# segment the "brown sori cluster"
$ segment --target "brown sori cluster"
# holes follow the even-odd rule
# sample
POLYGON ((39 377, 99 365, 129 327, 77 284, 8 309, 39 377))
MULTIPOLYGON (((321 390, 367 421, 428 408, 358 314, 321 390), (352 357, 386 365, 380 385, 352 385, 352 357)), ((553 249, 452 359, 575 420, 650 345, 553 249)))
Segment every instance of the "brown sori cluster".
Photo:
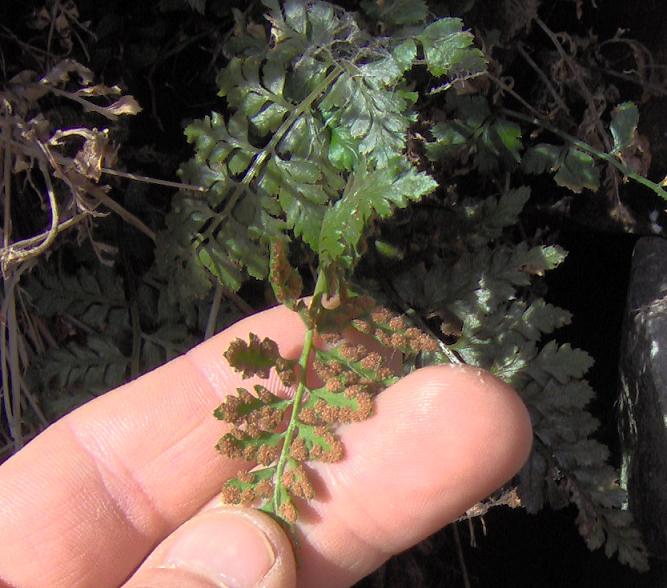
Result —
POLYGON ((266 337, 262 342, 256 334, 250 333, 248 343, 239 338, 233 341, 229 346, 224 356, 232 367, 241 373, 243 378, 248 378, 256 375, 262 378, 268 378, 270 370, 275 364, 276 360, 280 357, 277 344, 272 340, 266 337))
POLYGON ((348 399, 355 401, 356 407, 344 406, 334 406, 322 399, 317 399, 312 406, 302 409, 299 416, 301 422, 312 425, 358 422, 367 419, 372 414, 373 400, 373 395, 367 391, 368 387, 358 384, 344 388, 341 393, 348 399))
POLYGON ((370 417, 373 406, 373 398, 371 394, 366 391, 368 387, 361 385, 353 385, 345 388, 343 393, 347 399, 354 400, 356 404, 355 410, 347 406, 341 407, 334 407, 320 399, 316 402, 313 410, 319 419, 326 423, 345 423, 362 421, 370 417))
POLYGON ((243 388, 237 388, 237 395, 228 395, 225 400, 214 412, 215 416, 221 420, 237 426, 248 425, 263 431, 271 431, 276 429, 283 420, 285 410, 281 408, 276 408, 272 405, 282 400, 263 386, 255 385, 256 397, 243 388))
POLYGON ((296 508, 291 501, 285 501, 280 505, 278 514, 286 521, 291 524, 297 523, 298 514, 296 508))
POLYGON ((248 343, 238 338, 231 343, 224 356, 235 370, 241 372, 243 379, 256 375, 265 379, 269 377, 270 369, 274 368, 282 383, 287 387, 293 386, 297 379, 294 361, 288 360, 280 356, 277 344, 269 338, 264 338, 261 342, 257 335, 250 333, 248 343))
POLYGON ((300 461, 316 460, 331 463, 339 461, 343 458, 344 452, 343 446, 340 440, 324 426, 315 426, 314 431, 315 435, 321 439, 329 448, 325 448, 318 444, 313 442, 309 448, 302 436, 296 437, 292 442, 290 449, 290 456, 294 459, 300 461))
POLYGON ((415 354, 421 352, 432 352, 437 351, 439 347, 436 339, 417 328, 410 325, 402 316, 398 315, 383 307, 378 307, 370 313, 369 317, 353 319, 352 323, 353 327, 360 332, 372 336, 383 345, 389 348, 393 348, 407 354, 415 354))
POLYGON ((225 503, 232 504, 241 504, 248 505, 259 499, 266 499, 271 497, 273 493, 273 485, 270 480, 255 481, 251 472, 242 472, 233 480, 224 485, 222 492, 222 498, 225 503), (239 488, 239 485, 244 485, 243 489, 239 488))
POLYGON ((355 344, 345 341, 340 338, 334 339, 329 337, 327 341, 330 345, 334 342, 333 353, 339 358, 326 361, 314 361, 314 368, 325 383, 330 391, 339 392, 338 384, 345 386, 357 384, 372 386, 378 382, 392 377, 393 373, 385 364, 384 358, 378 352, 370 351, 364 344, 355 344))
POLYGON ((237 427, 234 428, 220 439, 216 447, 224 455, 233 459, 242 458, 248 461, 255 461, 264 465, 270 465, 278 458, 280 451, 280 445, 271 445, 266 442, 262 442, 260 438, 266 432, 253 425, 249 425, 243 430, 237 427), (258 440, 253 444, 251 440, 258 440))
POLYGON ((312 392, 312 397, 300 412, 299 417, 302 422, 313 425, 356 422, 367 419, 372 412, 373 398, 385 381, 394 375, 384 364, 384 359, 379 353, 370 351, 364 345, 350 343, 335 335, 328 335, 323 338, 333 348, 328 351, 319 351, 317 360, 313 364, 314 369, 323 382, 327 392, 341 395, 351 402, 332 403, 323 398, 318 398, 316 390, 312 392))
MULTIPOLYGON (((232 424, 233 428, 218 442, 218 449, 229 458, 241 458, 267 467, 244 473, 224 485, 223 496, 224 502, 249 504, 259 500, 270 499, 276 491, 274 484, 279 487, 277 514, 290 524, 296 521, 298 513, 292 498, 311 499, 315 494, 302 462, 310 461, 336 462, 343 458, 344 450, 341 442, 331 429, 332 425, 363 420, 371 416, 374 396, 394 379, 395 373, 386 365, 384 356, 363 345, 344 340, 339 334, 328 332, 328 326, 339 333, 351 323, 358 331, 370 335, 386 347, 410 354, 437 350, 437 341, 407 323, 405 319, 383 308, 377 308, 373 300, 363 296, 344 299, 336 309, 322 311, 316 320, 318 330, 327 345, 327 349, 317 351, 313 366, 324 385, 320 388, 307 390, 296 423, 296 434, 291 440, 286 466, 279 481, 261 479, 270 474, 274 477, 284 440, 279 433, 291 402, 280 398, 261 385, 255 386, 255 396, 241 387, 236 395, 229 395, 216 411, 216 416, 232 424)), ((249 342, 235 341, 225 355, 231 364, 246 377, 257 375, 267 379, 271 368, 275 369, 284 385, 291 386, 296 382, 295 362, 282 358, 274 341, 251 334, 249 342)), ((275 263, 282 264, 278 257, 284 255, 285 251, 278 251, 275 263)), ((285 268, 276 267, 276 275, 285 268)))
POLYGON ((295 368, 295 362, 279 357, 276 361, 274 366, 277 374, 282 384, 286 387, 290 387, 295 385, 297 381, 297 374, 295 368))
POLYGON ((277 299, 282 303, 291 304, 301 295, 303 284, 300 275, 290 264, 288 258, 288 247, 286 242, 281 240, 275 240, 271 242, 270 253, 269 278, 277 299))
MULTIPOLYGON (((262 436, 273 431, 279 427, 283 419, 285 409, 275 408, 272 404, 284 402, 260 384, 254 387, 258 396, 253 396, 247 390, 240 388, 237 395, 229 395, 215 411, 217 417, 234 425, 233 429, 222 437, 217 445, 217 449, 224 455, 230 458, 241 458, 267 466, 273 464, 279 456, 281 445, 262 442, 262 436)), ((250 503, 256 498, 263 497, 265 491, 270 494, 271 484, 262 480, 255 489, 249 488, 242 490, 233 483, 228 483, 223 490, 224 502, 239 503, 250 503)), ((250 474, 243 474, 237 479, 242 483, 251 481, 250 474)))
POLYGON ((300 463, 296 463, 286 470, 283 475, 282 481, 285 486, 293 496, 305 499, 312 499, 315 494, 313 487, 304 468, 300 463))

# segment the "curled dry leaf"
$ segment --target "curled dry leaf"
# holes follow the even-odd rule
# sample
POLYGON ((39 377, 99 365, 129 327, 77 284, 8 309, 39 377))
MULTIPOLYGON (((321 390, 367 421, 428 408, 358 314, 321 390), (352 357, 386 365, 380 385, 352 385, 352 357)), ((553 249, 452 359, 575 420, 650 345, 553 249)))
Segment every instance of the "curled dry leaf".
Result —
POLYGON ((64 59, 57 64, 45 75, 41 78, 40 83, 55 86, 66 83, 70 80, 70 74, 76 73, 79 78, 78 82, 82 85, 90 85, 93 81, 93 74, 91 70, 76 61, 72 59, 64 59))
POLYGON ((115 115, 125 115, 123 114, 135 115, 139 113, 142 109, 138 103, 133 97, 128 95, 121 98, 105 109, 106 111, 115 115))

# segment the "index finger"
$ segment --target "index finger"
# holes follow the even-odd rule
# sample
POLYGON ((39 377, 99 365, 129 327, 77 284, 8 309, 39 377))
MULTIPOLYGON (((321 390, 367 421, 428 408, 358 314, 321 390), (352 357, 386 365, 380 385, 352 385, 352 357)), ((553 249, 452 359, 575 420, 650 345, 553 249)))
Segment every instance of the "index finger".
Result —
MULTIPOLYGON (((3 530, 3 547, 0 551, 0 583, 24 586, 116 586, 122 583, 163 538, 193 515, 221 489, 222 484, 242 465, 219 456, 214 447, 224 428, 211 414, 225 395, 242 383, 221 355, 235 337, 247 338, 249 331, 276 341, 283 357, 298 357, 305 329, 297 314, 281 306, 247 318, 166 365, 83 406, 55 423, 0 467, 0 526, 3 530)), ((267 387, 275 391, 282 386, 273 373, 267 387)))

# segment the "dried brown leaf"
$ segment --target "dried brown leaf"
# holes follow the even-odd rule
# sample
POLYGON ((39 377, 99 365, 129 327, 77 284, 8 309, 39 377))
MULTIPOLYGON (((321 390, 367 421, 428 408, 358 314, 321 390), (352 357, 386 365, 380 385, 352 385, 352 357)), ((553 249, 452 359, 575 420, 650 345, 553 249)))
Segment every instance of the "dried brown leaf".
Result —
POLYGON ((104 109, 115 115, 125 115, 123 114, 135 115, 142 111, 142 109, 137 101, 132 96, 128 95, 123 97, 104 109))
POLYGON ((93 79, 93 75, 92 71, 76 61, 72 59, 64 59, 54 66, 46 75, 41 78, 40 83, 48 85, 58 85, 66 82, 70 80, 70 75, 74 73, 78 75, 79 79, 79 83, 86 86, 92 83, 93 79))
POLYGON ((77 90, 74 94, 78 96, 105 96, 112 95, 119 96, 122 92, 119 86, 107 86, 103 84, 97 84, 93 86, 88 86, 84 88, 77 90))

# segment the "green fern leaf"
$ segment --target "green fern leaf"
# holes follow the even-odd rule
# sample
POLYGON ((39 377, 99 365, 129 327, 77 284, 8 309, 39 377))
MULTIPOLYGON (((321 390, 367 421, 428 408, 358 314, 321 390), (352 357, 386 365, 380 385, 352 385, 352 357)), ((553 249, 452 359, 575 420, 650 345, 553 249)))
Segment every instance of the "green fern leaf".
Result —
POLYGON ((404 71, 390 55, 373 62, 358 67, 360 75, 342 74, 320 104, 321 113, 334 113, 340 126, 349 129, 351 137, 357 140, 359 152, 370 162, 380 167, 385 166, 389 160, 401 153, 405 146, 407 129, 413 118, 406 113, 412 105, 409 96, 393 91, 393 87, 404 71), (387 69, 388 62, 394 66, 392 71, 387 69), (386 75, 387 71, 393 72, 391 76, 386 75))
POLYGON ((25 283, 25 288, 40 315, 47 317, 70 315, 96 331, 102 331, 110 328, 116 331, 123 329, 128 325, 128 310, 122 283, 112 269, 101 265, 90 271, 82 266, 74 276, 54 271, 45 266, 30 276, 25 283))
MULTIPOLYGON (((185 275, 192 283, 189 294, 203 297, 214 278, 233 290, 238 290, 246 274, 262 280, 267 276, 270 243, 292 235, 306 243, 315 253, 324 252, 329 263, 345 256, 344 266, 351 267, 367 221, 389 215, 388 203, 401 208, 436 187, 434 182, 423 175, 396 166, 393 162, 402 157, 416 93, 408 91, 404 75, 416 62, 418 43, 427 48, 429 67, 454 78, 480 57, 458 19, 444 19, 415 32, 395 38, 376 38, 361 29, 353 15, 328 3, 266 0, 272 40, 262 49, 254 43, 241 43, 243 53, 232 58, 218 77, 220 95, 226 99, 231 114, 227 121, 217 113, 189 125, 185 135, 195 147, 195 158, 181 167, 180 175, 186 181, 209 189, 205 199, 179 195, 167 222, 169 235, 159 239, 159 255, 164 265, 179 268, 172 279, 182 281, 185 275), (370 205, 365 205, 357 189, 366 179, 379 182, 389 193, 384 199, 371 193, 370 205), (358 212, 345 219, 344 208, 349 204, 358 212), (442 41, 448 44, 446 50, 436 47, 442 41)), ((509 144, 511 133, 504 134, 509 144)))
POLYGON ((417 37, 423 47, 428 69, 435 77, 446 75, 452 77, 464 74, 471 75, 485 71, 486 63, 482 52, 473 47, 473 35, 463 31, 463 24, 461 20, 456 18, 448 18, 438 20, 430 25, 421 33, 417 37))
POLYGON ((618 153, 631 146, 636 142, 637 128, 639 121, 639 112, 637 106, 631 102, 624 102, 615 107, 612 113, 612 117, 610 127, 614 143, 613 152, 618 153))
POLYGON ((559 164, 558 170, 554 176, 554 179, 558 185, 565 187, 576 193, 580 193, 585 188, 595 192, 598 190, 600 181, 599 172, 596 166, 593 157, 586 153, 575 148, 569 148, 559 164))
POLYGON ((306 159, 292 159, 287 161, 274 156, 268 164, 261 186, 270 193, 277 196, 281 207, 285 214, 287 226, 293 230, 295 235, 303 239, 313 250, 317 250, 319 243, 319 235, 324 214, 331 196, 326 189, 322 171, 318 165, 306 159))
POLYGON ((520 318, 512 327, 517 330, 527 339, 539 340, 541 334, 550 334, 555 330, 570 323, 572 317, 571 313, 567 311, 547 303, 542 299, 537 299, 528 306, 524 304, 517 305, 522 312, 520 318))
POLYGON ((351 175, 341 199, 332 207, 328 209, 323 220, 319 251, 320 261, 325 265, 339 262, 351 268, 358 255, 357 248, 361 240, 368 222, 373 217, 384 218, 390 215, 395 208, 404 208, 412 201, 417 201, 437 188, 437 183, 426 173, 418 172, 412 167, 406 168, 395 162, 390 167, 368 172, 359 172, 351 175))
POLYGON ((412 25, 424 22, 428 14, 428 6, 424 0, 387 0, 383 2, 378 2, 375 0, 362 0, 361 7, 368 16, 389 25, 412 25))
POLYGON ((40 361, 39 374, 41 385, 47 390, 55 389, 62 390, 67 390, 68 394, 83 390, 95 393, 102 393, 126 381, 130 360, 119 351, 117 347, 104 338, 96 336, 89 336, 85 345, 74 343, 50 350, 40 361))
POLYGON ((493 114, 487 101, 483 96, 457 96, 451 93, 447 98, 447 109, 453 115, 451 120, 434 125, 431 131, 435 141, 426 143, 426 153, 430 160, 452 162, 461 157, 468 157, 468 153, 474 153, 474 166, 482 173, 486 174, 497 170, 501 161, 511 169, 521 162, 521 153, 523 146, 521 128, 515 123, 493 114))
POLYGON ((581 193, 584 188, 597 192, 600 182, 599 171, 595 164, 595 160, 589 155, 578 149, 566 146, 561 148, 553 145, 540 143, 527 150, 522 162, 525 173, 540 174, 548 171, 555 172, 554 179, 558 185, 565 187, 576 193, 581 193))
POLYGON ((281 63, 271 60, 264 62, 260 56, 252 56, 244 59, 234 58, 218 76, 219 96, 227 98, 229 106, 245 115, 261 137, 277 130, 280 125, 293 106, 283 95, 285 87, 286 73, 281 63))
POLYGON ((561 383, 565 383, 571 378, 582 378, 593 364, 593 360, 590 355, 583 351, 578 349, 574 349, 567 343, 559 346, 553 341, 545 345, 527 372, 536 380, 543 384, 548 383, 544 380, 543 375, 554 378, 561 383))

